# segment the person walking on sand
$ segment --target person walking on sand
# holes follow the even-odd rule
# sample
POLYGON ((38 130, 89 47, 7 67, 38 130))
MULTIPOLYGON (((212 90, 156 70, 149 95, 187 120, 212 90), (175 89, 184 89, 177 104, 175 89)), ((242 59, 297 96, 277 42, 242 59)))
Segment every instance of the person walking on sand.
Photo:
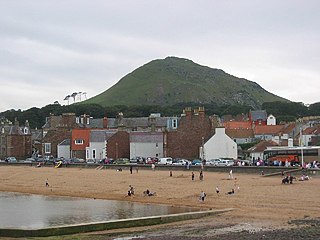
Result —
POLYGON ((199 180, 202 181, 203 181, 203 171, 201 169, 199 176, 199 180))
POLYGON ((130 174, 132 174, 133 168, 134 167, 130 166, 130 174))
POLYGON ((215 189, 218 196, 220 195, 220 190, 218 186, 217 185, 215 189))
POLYGON ((155 171, 155 164, 153 162, 151 165, 152 170, 155 171))
POLYGON ((194 172, 192 172, 192 181, 194 181, 195 177, 194 172))
POLYGON ((233 175, 232 168, 229 173, 229 179, 233 179, 233 175))

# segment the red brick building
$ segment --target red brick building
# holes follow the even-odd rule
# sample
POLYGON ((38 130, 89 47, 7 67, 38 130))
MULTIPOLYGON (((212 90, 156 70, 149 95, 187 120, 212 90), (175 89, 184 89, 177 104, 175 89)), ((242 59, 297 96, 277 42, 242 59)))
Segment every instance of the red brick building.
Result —
POLYGON ((106 155, 110 158, 116 159, 121 158, 130 158, 130 145, 129 134, 128 132, 119 130, 119 131, 109 138, 107 142, 106 151, 106 155))
POLYGON ((18 159, 24 159, 28 157, 31 157, 32 153, 32 145, 31 134, 29 125, 28 121, 26 121, 25 126, 19 126, 19 123, 16 119, 14 124, 7 122, 9 124, 2 125, 1 128, 1 158, 9 157, 10 156, 15 157, 18 159))
POLYGON ((183 158, 190 159, 199 158, 199 150, 202 145, 209 139, 214 135, 214 130, 217 125, 217 120, 216 122, 214 118, 206 116, 205 113, 204 108, 199 108, 194 110, 193 112, 191 108, 186 108, 179 122, 178 127, 175 131, 169 131, 165 132, 164 137, 164 156, 169 156, 175 158, 183 158))

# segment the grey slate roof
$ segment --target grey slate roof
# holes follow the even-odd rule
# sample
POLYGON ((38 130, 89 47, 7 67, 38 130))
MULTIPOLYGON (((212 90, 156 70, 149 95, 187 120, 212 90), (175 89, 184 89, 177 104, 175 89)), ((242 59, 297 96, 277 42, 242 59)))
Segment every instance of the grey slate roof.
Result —
POLYGON ((161 132, 130 132, 130 142, 146 142, 157 143, 163 142, 163 133, 161 132))
POLYGON ((90 142, 103 142, 107 140, 117 132, 115 131, 99 130, 94 130, 90 131, 90 142))
POLYGON ((263 121, 267 120, 267 112, 264 110, 258 110, 254 111, 251 111, 251 117, 252 121, 263 120, 265 120, 263 121))
POLYGON ((59 144, 59 145, 70 146, 71 144, 71 140, 70 139, 66 139, 64 140, 60 143, 59 144))

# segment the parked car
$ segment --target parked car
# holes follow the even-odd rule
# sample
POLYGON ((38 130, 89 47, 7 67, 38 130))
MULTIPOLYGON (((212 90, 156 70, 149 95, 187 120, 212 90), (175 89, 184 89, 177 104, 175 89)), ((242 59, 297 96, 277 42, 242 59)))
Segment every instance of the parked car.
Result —
POLYGON ((220 164, 221 160, 222 159, 211 159, 206 161, 206 165, 217 166, 219 162, 220 164))
POLYGON ((232 160, 220 160, 222 161, 218 162, 216 166, 233 166, 234 165, 234 161, 232 160))
POLYGON ((108 164, 113 164, 114 163, 114 159, 112 158, 103 158, 105 159, 101 159, 99 162, 99 163, 108 164))
POLYGON ((145 163, 148 164, 157 164, 159 161, 159 159, 154 157, 148 157, 147 159, 146 157, 145 163))
POLYGON ((10 163, 17 162, 16 158, 14 157, 7 157, 6 160, 6 162, 10 163))
POLYGON ((115 164, 129 164, 130 162, 131 161, 127 158, 119 158, 115 160, 114 163, 115 164))
POLYGON ((160 158, 158 164, 161 165, 171 165, 173 161, 171 157, 166 157, 164 158, 160 158))
POLYGON ((85 160, 80 158, 72 158, 71 161, 71 163, 85 163, 85 160))
POLYGON ((203 162, 199 159, 196 159, 192 160, 191 164, 194 165, 201 165, 202 163, 203 162))
POLYGON ((185 166, 190 164, 190 161, 185 159, 178 159, 171 165, 176 165, 185 166))
POLYGON ((34 158, 27 158, 23 161, 26 163, 32 163, 36 161, 34 158))
POLYGON ((96 163, 94 159, 87 159, 86 162, 88 164, 95 164, 96 163))

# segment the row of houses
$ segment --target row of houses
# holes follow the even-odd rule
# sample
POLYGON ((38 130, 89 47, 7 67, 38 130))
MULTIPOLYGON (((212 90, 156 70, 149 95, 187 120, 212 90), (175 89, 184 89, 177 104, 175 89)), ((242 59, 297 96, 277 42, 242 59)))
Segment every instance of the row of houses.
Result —
POLYGON ((225 117, 221 119, 217 116, 206 116, 203 106, 195 109, 185 108, 180 116, 163 117, 159 114, 152 114, 148 117, 132 118, 125 118, 121 112, 114 118, 105 117, 100 119, 95 119, 87 115, 77 116, 73 113, 65 113, 59 116, 52 115, 48 117, 42 129, 36 130, 31 130, 27 121, 22 127, 16 120, 14 124, 4 119, 1 120, 0 150, 0 159, 10 155, 21 159, 32 156, 46 156, 70 158, 99 159, 107 157, 116 159, 124 157, 131 158, 139 156, 146 157, 159 157, 170 156, 176 158, 180 157, 190 159, 202 157, 207 159, 219 157, 228 157, 237 158, 237 144, 250 143, 260 140, 271 141, 278 145, 287 145, 290 138, 297 144, 301 131, 304 146, 311 144, 318 136, 319 130, 316 122, 302 122, 276 125, 276 117, 268 114, 264 111, 250 111, 248 117, 243 115, 237 118, 225 117))

